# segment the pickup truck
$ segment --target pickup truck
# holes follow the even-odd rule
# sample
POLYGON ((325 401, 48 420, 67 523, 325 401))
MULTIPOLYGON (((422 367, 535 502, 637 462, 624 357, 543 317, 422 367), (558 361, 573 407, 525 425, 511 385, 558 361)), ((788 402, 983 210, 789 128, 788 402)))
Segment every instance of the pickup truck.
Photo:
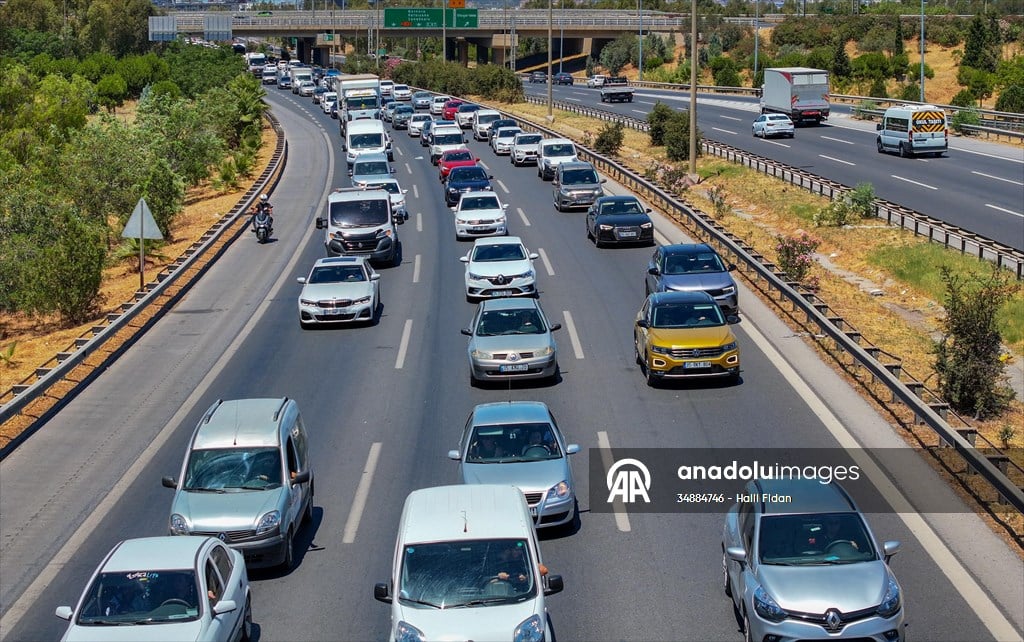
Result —
POLYGON ((605 76, 600 74, 596 74, 587 79, 586 84, 588 88, 598 88, 603 85, 605 80, 605 76))
POLYGON ((610 77, 605 79, 600 89, 601 102, 633 102, 633 88, 628 85, 628 80, 624 77, 610 77))

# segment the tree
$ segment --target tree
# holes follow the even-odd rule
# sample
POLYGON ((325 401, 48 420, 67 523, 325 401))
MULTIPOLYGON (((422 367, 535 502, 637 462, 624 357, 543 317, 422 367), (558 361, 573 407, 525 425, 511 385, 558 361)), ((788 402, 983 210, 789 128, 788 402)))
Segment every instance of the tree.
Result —
POLYGON ((652 146, 660 146, 664 145, 664 137, 666 122, 673 117, 676 112, 668 105, 659 101, 652 108, 648 113, 647 118, 650 140, 652 146))
POLYGON ((60 25, 60 15, 53 0, 8 0, 4 5, 0 6, 0 24, 10 29, 22 29, 35 32, 54 32, 58 30, 60 25))
POLYGON ((960 65, 989 72, 996 72, 998 57, 993 55, 991 44, 991 34, 982 19, 981 14, 975 14, 968 28, 963 54, 960 65))
POLYGON ((892 51, 894 57, 905 53, 905 42, 904 44, 905 37, 902 26, 902 22, 898 14, 895 18, 895 30, 892 51))
POLYGON ((131 53, 142 53, 149 49, 148 34, 148 18, 156 13, 152 4, 146 0, 92 0, 87 6, 85 23, 80 34, 80 38, 84 46, 91 51, 105 51, 121 57, 131 53))
POLYGON ((839 78, 849 78, 852 73, 852 69, 850 59, 846 51, 845 45, 844 41, 837 40, 834 45, 831 71, 833 75, 839 78))
POLYGON ((936 356, 935 369, 939 377, 939 389, 944 399, 958 412, 971 413, 978 419, 996 415, 1006 407, 1014 395, 1012 389, 1005 385, 1002 362, 998 359, 1001 353, 1001 339, 996 320, 998 311, 1016 289, 995 267, 989 276, 970 281, 953 273, 947 266, 942 268, 942 279, 946 288, 946 316, 942 321, 943 335, 934 348, 936 356))
MULTIPOLYGON (((689 124, 689 111, 673 112, 673 116, 665 122, 664 142, 668 159, 672 161, 680 161, 689 160, 690 131, 689 124)), ((700 154, 700 131, 695 134, 698 138, 697 143, 698 156, 700 154)))
POLYGON ((109 111, 112 112, 118 107, 122 105, 124 101, 128 96, 128 87, 126 81, 118 74, 110 74, 102 78, 96 86, 96 92, 99 103, 109 111))
POLYGON ((599 153, 608 156, 613 156, 617 155, 624 141, 624 129, 621 121, 616 121, 611 123, 607 123, 602 127, 595 140, 594 145, 595 150, 599 153))
POLYGON ((1001 93, 995 105, 995 110, 1000 111, 1024 114, 1024 87, 1017 85, 1012 85, 1001 93))

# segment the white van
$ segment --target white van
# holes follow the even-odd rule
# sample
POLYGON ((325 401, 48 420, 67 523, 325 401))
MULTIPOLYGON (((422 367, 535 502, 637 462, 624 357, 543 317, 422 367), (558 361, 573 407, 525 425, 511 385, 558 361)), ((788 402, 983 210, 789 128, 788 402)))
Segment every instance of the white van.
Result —
POLYGON ((404 212, 392 210, 392 201, 390 193, 384 189, 340 188, 330 193, 324 215, 316 219, 316 228, 325 230, 324 243, 328 256, 363 256, 375 263, 396 266, 401 263, 401 245, 398 235, 397 225, 404 219, 404 212))
POLYGON ((538 147, 537 174, 544 181, 553 180, 558 166, 563 163, 574 162, 578 161, 575 145, 571 140, 559 138, 551 138, 549 139, 542 139, 538 147))
POLYGON ((512 485, 462 485, 420 489, 408 495, 399 526, 390 581, 374 585, 374 598, 392 605, 390 640, 552 640, 552 634, 544 598, 564 589, 559 575, 547 575, 541 559, 535 528, 522 492, 512 485))
POLYGON ((391 141, 384 128, 383 122, 375 119, 363 119, 350 122, 345 129, 343 147, 346 154, 346 161, 350 168, 358 156, 369 153, 382 153, 387 155, 389 161, 394 161, 394 156, 391 141))
POLYGON ((936 156, 942 156, 948 149, 948 125, 945 112, 941 108, 931 105, 902 105, 888 108, 884 114, 882 122, 875 125, 878 132, 876 140, 877 149, 879 153, 890 151, 898 152, 900 156, 907 157, 928 152, 936 156))

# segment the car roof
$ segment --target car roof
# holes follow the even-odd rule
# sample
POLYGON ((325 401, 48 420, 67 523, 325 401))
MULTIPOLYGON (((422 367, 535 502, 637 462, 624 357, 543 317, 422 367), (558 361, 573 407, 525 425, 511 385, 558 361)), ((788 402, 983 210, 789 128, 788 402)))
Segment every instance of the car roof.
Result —
POLYGON ((698 244, 677 244, 662 246, 661 251, 666 255, 678 256, 683 255, 689 255, 701 253, 717 253, 711 246, 705 243, 698 244))
POLYGON ((461 198, 471 197, 488 196, 492 196, 500 202, 500 198, 498 196, 494 191, 488 190, 473 190, 461 194, 461 198))
POLYGON ((634 195, 609 195, 600 197, 594 202, 598 205, 609 203, 634 202, 639 202, 639 198, 634 195))
POLYGON ((159 536, 124 540, 116 545, 103 565, 102 572, 118 572, 144 570, 192 569, 196 568, 196 557, 209 538, 202 536, 159 536))
POLYGON ((571 162, 563 163, 558 166, 558 169, 562 171, 569 170, 589 169, 597 171, 591 163, 582 161, 575 161, 571 162))
POLYGON ((474 240, 474 247, 482 245, 511 244, 522 244, 521 238, 517 236, 507 236, 503 237, 495 237, 479 238, 474 240))
POLYGON ((340 188, 330 193, 328 199, 328 203, 353 201, 373 199, 383 199, 390 202, 390 194, 382 189, 364 189, 355 187, 349 188, 340 188))
POLYGON ((288 398, 264 398, 262 399, 241 399, 222 401, 209 413, 203 417, 192 445, 193 449, 227 448, 236 447, 277 447, 280 443, 278 424, 281 412, 288 402, 288 398))
POLYGON ((544 145, 553 143, 566 144, 573 144, 573 141, 563 138, 546 138, 541 140, 541 144, 544 145))
POLYGON ((319 259, 314 263, 314 267, 345 264, 365 264, 367 261, 365 257, 361 256, 342 256, 338 257, 326 257, 319 259))
POLYGON ((371 132, 374 133, 383 133, 384 129, 384 125, 380 120, 374 119, 360 119, 348 123, 346 130, 346 134, 371 132))
POLYGON ((403 513, 403 532, 399 534, 403 544, 448 541, 509 538, 519 538, 528 539, 534 526, 525 507, 525 500, 521 491, 513 485, 494 485, 470 484, 425 488, 414 491, 407 497, 403 513))
POLYGON ((495 114, 500 116, 501 115, 500 111, 494 109, 484 108, 480 108, 478 115, 488 115, 495 114))
MULTIPOLYGON (((546 422, 552 419, 548 406, 544 402, 536 401, 507 401, 479 404, 473 409, 473 425, 490 425, 506 423, 527 423, 546 422)), ((537 304, 533 299, 517 301, 520 309, 528 301, 537 304)), ((511 301, 507 298, 484 301, 485 303, 495 301, 511 301)))
POLYGON ((667 291, 652 293, 650 296, 653 305, 680 303, 714 303, 713 297, 704 291, 667 291))
POLYGON ((377 152, 363 154, 357 157, 353 164, 368 162, 379 162, 381 161, 388 162, 386 154, 377 152))
POLYGON ((788 496, 789 502, 761 502, 761 512, 768 514, 798 514, 848 512, 858 512, 856 505, 843 488, 836 483, 824 484, 816 479, 777 479, 773 480, 760 480, 755 483, 761 494, 788 496))

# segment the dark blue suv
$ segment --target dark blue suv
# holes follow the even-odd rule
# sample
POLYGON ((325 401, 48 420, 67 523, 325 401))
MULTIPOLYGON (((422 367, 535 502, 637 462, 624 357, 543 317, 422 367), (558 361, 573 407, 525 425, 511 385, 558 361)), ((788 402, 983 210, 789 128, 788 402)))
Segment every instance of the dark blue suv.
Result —
POLYGON ((481 165, 457 167, 452 169, 445 184, 445 200, 447 205, 451 206, 458 203, 463 193, 472 191, 493 190, 489 180, 493 178, 481 165))

